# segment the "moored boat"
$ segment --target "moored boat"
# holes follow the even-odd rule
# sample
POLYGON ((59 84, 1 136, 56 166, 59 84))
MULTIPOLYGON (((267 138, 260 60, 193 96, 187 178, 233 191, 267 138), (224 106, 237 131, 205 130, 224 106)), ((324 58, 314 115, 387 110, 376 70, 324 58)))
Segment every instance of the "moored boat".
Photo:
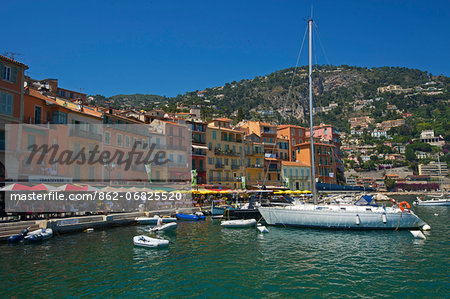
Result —
POLYGON ((272 225, 305 227, 335 229, 407 229, 430 228, 427 224, 414 214, 407 202, 400 203, 398 207, 394 205, 393 207, 379 207, 374 200, 364 196, 356 204, 341 204, 337 203, 325 204, 317 204, 316 186, 315 181, 316 177, 315 146, 313 122, 312 49, 312 37, 313 19, 308 20, 309 34, 309 71, 308 73, 309 85, 310 147, 310 164, 312 183, 312 198, 315 203, 305 203, 297 201, 286 205, 281 205, 261 206, 259 210, 267 224, 272 225))
POLYGON ((133 241, 134 245, 142 247, 151 248, 166 247, 170 244, 168 240, 153 238, 146 236, 142 235, 137 236, 133 237, 133 241))
POLYGON ((255 219, 239 219, 235 220, 232 220, 222 221, 221 225, 222 227, 233 228, 246 228, 255 226, 257 222, 255 219))
POLYGON ((149 230, 153 232, 160 232, 172 230, 176 229, 178 225, 176 222, 170 222, 172 223, 163 224, 163 225, 150 228, 149 230))
POLYGON ((179 213, 175 215, 178 220, 187 221, 194 221, 205 220, 205 216, 202 213, 190 214, 179 213))
POLYGON ((450 206, 450 198, 446 197, 434 197, 430 199, 426 200, 422 200, 422 198, 418 197, 417 197, 413 204, 419 206, 450 206))
POLYGON ((178 220, 176 218, 168 217, 161 217, 157 215, 156 215, 152 217, 139 217, 135 218, 135 220, 138 224, 149 225, 153 225, 157 224, 158 220, 159 219, 161 218, 163 223, 177 222, 176 221, 178 220))
POLYGON ((43 241, 43 240, 51 238, 53 235, 53 230, 49 228, 42 228, 44 229, 39 229, 28 233, 27 236, 24 237, 24 241, 31 242, 36 242, 43 241))
POLYGON ((21 233, 8 237, 8 243, 17 243, 23 240, 24 238, 28 233, 28 229, 23 229, 21 233))

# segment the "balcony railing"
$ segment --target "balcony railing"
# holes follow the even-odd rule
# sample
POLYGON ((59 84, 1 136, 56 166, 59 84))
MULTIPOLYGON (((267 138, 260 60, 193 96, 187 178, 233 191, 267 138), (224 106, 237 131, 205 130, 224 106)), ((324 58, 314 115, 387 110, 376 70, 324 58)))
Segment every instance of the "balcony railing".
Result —
POLYGON ((231 168, 232 169, 238 169, 241 167, 238 165, 233 165, 232 163, 231 168))
POLYGON ((248 165, 245 167, 250 168, 263 168, 263 165, 258 164, 254 164, 250 165, 246 164, 248 165))
POLYGON ((234 152, 236 151, 230 150, 220 149, 216 147, 214 150, 214 153, 217 155, 234 156, 240 156, 240 153, 234 152))
POLYGON ((38 119, 37 119, 30 117, 24 117, 24 119, 23 123, 26 124, 34 125, 38 126, 42 128, 49 128, 50 122, 45 121, 38 119))
POLYGON ((102 135, 100 134, 88 131, 86 131, 78 129, 71 129, 69 135, 69 136, 76 137, 84 138, 89 139, 100 141, 102 141, 102 135))
POLYGON ((217 169, 221 169, 225 168, 225 165, 223 164, 215 164, 215 168, 217 169))

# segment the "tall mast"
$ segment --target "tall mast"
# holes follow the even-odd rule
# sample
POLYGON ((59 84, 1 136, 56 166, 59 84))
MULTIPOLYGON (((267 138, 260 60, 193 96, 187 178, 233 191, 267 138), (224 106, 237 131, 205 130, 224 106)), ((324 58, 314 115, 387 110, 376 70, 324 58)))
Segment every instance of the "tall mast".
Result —
POLYGON ((315 169, 314 148, 314 142, 313 119, 313 113, 312 90, 312 25, 313 21, 312 18, 308 21, 309 31, 309 88, 310 120, 310 141, 311 163, 311 173, 312 189, 312 193, 314 204, 317 204, 316 187, 315 169))

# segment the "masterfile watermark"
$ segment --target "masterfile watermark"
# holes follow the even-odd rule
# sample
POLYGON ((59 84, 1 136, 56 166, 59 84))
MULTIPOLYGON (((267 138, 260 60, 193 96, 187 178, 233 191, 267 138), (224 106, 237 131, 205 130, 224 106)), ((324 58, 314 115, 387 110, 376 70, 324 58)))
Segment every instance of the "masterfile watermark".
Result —
POLYGON ((26 161, 27 164, 32 164, 35 157, 37 164, 42 164, 46 158, 46 155, 50 155, 48 158, 48 163, 52 165, 56 164, 63 165, 70 165, 74 164, 83 165, 83 164, 92 165, 99 163, 105 165, 116 162, 118 166, 124 165, 124 170, 129 170, 133 164, 136 165, 146 165, 153 164, 159 166, 169 163, 171 160, 166 158, 166 152, 162 150, 159 150, 154 153, 156 144, 148 144, 149 150, 145 151, 138 151, 137 149, 141 142, 135 142, 131 150, 127 152, 115 148, 113 151, 105 150, 100 151, 100 145, 95 145, 86 155, 86 147, 82 147, 77 153, 73 150, 60 150, 60 147, 57 143, 50 146, 46 144, 39 145, 33 144, 27 147, 31 152, 26 161))

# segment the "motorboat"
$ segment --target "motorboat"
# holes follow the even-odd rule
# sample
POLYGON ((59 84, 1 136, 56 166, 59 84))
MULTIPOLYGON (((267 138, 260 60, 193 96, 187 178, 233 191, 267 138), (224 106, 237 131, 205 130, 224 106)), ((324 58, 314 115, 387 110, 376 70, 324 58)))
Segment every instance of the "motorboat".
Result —
POLYGON ((222 227, 233 228, 244 228, 253 227, 256 225, 257 221, 254 219, 238 219, 236 220, 232 220, 222 221, 221 224, 222 227))
POLYGON ((28 233, 28 228, 23 230, 22 231, 22 232, 18 234, 8 237, 8 243, 17 243, 23 240, 24 240, 24 238, 28 233))
POLYGON ((431 198, 431 199, 424 200, 423 201, 421 197, 417 197, 413 204, 417 206, 450 206, 450 199, 449 197, 445 197, 442 195, 440 196, 436 196, 431 198))
POLYGON ((149 237, 144 235, 133 236, 133 242, 135 246, 145 247, 148 248, 152 248, 167 247, 169 244, 169 240, 154 238, 149 237))
POLYGON ((176 218, 168 217, 161 217, 157 215, 152 216, 154 217, 139 217, 135 218, 135 220, 138 224, 147 225, 156 225, 159 219, 161 218, 164 224, 165 223, 176 222, 177 220, 176 218))
POLYGON ((31 242, 37 242, 45 240, 51 238, 53 235, 53 230, 49 228, 42 228, 44 229, 39 229, 28 233, 24 238, 24 241, 31 242))
POLYGON ((194 214, 188 214, 180 213, 176 214, 176 219, 183 221, 196 221, 205 220, 205 216, 200 212, 198 212, 194 214))
POLYGON ((211 210, 211 216, 216 216, 223 215, 226 210, 232 210, 235 208, 229 205, 216 205, 214 201, 212 201, 211 210))
POLYGON ((162 225, 153 227, 149 229, 150 231, 155 232, 160 232, 174 230, 177 228, 178 224, 175 222, 170 222, 172 223, 167 223, 162 225))

